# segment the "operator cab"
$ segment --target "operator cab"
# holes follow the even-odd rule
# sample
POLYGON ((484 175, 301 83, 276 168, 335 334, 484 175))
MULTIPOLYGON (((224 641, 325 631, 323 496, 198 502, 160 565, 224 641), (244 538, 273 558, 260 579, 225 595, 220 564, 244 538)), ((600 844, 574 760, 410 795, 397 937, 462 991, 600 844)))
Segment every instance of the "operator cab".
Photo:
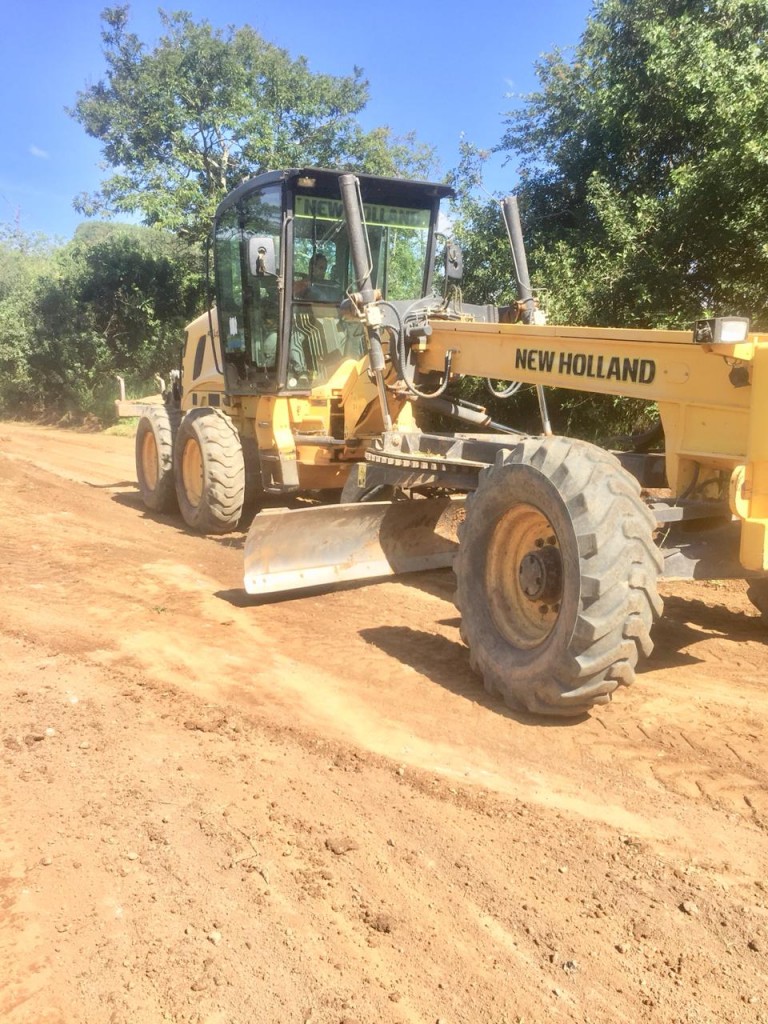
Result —
MULTIPOLYGON (((309 168, 266 173, 248 180, 227 196, 218 207, 214 223, 214 264, 220 339, 228 393, 288 394, 307 391, 326 382, 345 359, 360 359, 366 348, 361 324, 339 319, 338 304, 349 294, 357 291, 339 185, 341 172, 309 168)), ((359 175, 372 267, 372 284, 389 301, 416 300, 431 293, 440 198, 454 194, 447 185, 359 175)))

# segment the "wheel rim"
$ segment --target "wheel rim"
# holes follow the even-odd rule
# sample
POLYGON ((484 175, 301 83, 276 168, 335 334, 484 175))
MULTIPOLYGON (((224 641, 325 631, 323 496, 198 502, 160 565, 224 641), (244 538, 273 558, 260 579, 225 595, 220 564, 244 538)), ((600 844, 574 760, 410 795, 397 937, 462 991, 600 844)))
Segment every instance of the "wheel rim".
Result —
POLYGON ((200 504, 203 492, 203 464, 201 448, 194 439, 188 439, 185 444, 182 455, 182 481, 186 498, 190 505, 196 508, 200 504))
POLYGON ((486 591, 491 614, 496 626, 509 643, 519 648, 530 649, 542 644, 552 632, 559 616, 563 589, 562 557, 557 536, 549 520, 537 507, 520 502, 507 510, 496 524, 487 553, 486 568, 486 591))
POLYGON ((151 492, 156 489, 159 476, 159 456, 156 441, 152 431, 148 430, 143 437, 141 445, 141 464, 142 472, 146 485, 151 492))

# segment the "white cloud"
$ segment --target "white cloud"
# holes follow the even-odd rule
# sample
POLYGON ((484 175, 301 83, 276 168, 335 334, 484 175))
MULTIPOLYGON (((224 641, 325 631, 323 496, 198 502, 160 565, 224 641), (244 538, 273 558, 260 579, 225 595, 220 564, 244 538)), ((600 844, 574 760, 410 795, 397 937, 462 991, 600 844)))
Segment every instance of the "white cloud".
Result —
POLYGON ((49 153, 45 150, 33 144, 29 146, 29 153, 36 158, 46 160, 50 159, 49 153))

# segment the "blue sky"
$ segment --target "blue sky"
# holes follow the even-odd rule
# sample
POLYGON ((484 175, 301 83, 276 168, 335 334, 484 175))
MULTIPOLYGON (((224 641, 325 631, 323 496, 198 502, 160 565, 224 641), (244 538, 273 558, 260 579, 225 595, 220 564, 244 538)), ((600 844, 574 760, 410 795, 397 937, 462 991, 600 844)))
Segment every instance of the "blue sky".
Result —
MULTIPOLYGON (((354 65, 361 66, 370 82, 371 100, 362 118, 366 128, 387 123, 397 135, 413 130, 420 139, 435 145, 443 171, 457 164, 460 136, 486 149, 501 138, 503 114, 514 104, 509 94, 524 93, 535 87, 534 61, 545 51, 576 45, 592 6, 590 0, 540 0, 536 3, 504 3, 499 0, 423 5, 405 0, 353 5, 303 0, 265 4, 235 0, 182 0, 161 5, 167 10, 183 9, 219 27, 249 23, 270 41, 308 59, 312 70, 335 74, 349 73, 354 65)), ((65 111, 81 88, 98 81, 105 74, 100 34, 103 0, 28 0, 6 15, 0 35, 0 96, 2 100, 3 145, 0 149, 0 222, 18 222, 23 229, 69 238, 81 219, 72 208, 76 193, 94 190, 102 177, 100 148, 65 111)), ((130 28, 151 45, 161 32, 156 3, 137 0, 130 6, 130 28)), ((495 158, 487 170, 486 185, 492 191, 514 189, 514 170, 495 158)))

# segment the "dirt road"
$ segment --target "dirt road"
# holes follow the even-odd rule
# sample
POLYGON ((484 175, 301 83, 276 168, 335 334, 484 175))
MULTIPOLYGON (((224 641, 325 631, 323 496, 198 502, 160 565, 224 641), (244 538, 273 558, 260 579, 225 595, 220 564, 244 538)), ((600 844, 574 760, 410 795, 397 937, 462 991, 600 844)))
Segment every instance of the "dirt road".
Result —
POLYGON ((135 488, 131 439, 2 423, 0 427, 1 726, 0 823, 0 1019, 11 1024, 178 1022, 209 1024, 533 1024, 544 1022, 768 1022, 768 637, 739 584, 669 584, 654 656, 632 689, 581 722, 548 723, 512 713, 485 695, 460 642, 450 572, 272 602, 247 600, 240 589, 243 534, 217 539, 194 537, 172 518, 144 514, 135 488))

